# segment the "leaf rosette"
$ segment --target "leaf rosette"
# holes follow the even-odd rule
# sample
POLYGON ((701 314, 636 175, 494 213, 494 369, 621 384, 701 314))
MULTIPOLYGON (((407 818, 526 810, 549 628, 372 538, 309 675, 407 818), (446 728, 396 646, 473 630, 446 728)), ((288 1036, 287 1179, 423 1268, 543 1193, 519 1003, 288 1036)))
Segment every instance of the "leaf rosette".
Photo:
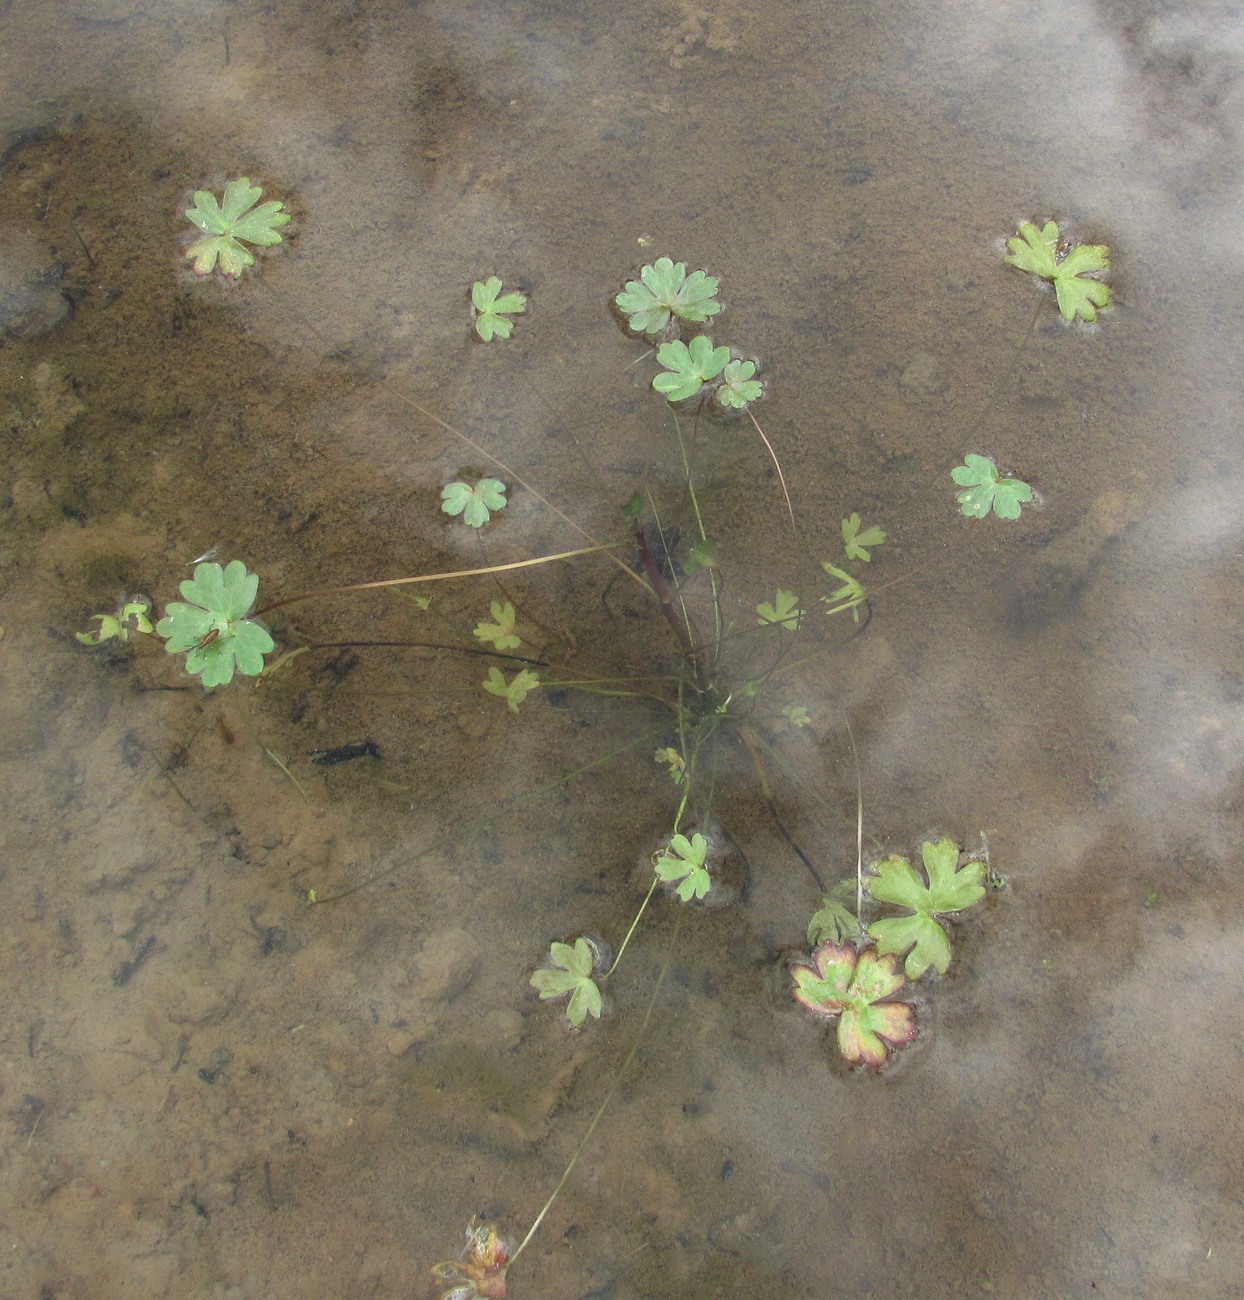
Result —
POLYGON ((224 568, 214 562, 197 565, 193 577, 179 584, 186 603, 171 602, 155 630, 166 642, 166 651, 171 654, 186 653, 186 670, 194 675, 202 674, 203 685, 208 688, 228 684, 236 672, 255 677, 263 670, 264 656, 274 648, 273 638, 260 624, 246 618, 256 602, 259 580, 257 574, 249 573, 244 563, 235 559, 224 568))
POLYGON ((859 950, 851 943, 838 944, 828 939, 815 950, 808 962, 793 962, 790 968, 794 982, 793 999, 817 1016, 837 1021, 838 1045, 848 1064, 883 1065, 892 1047, 904 1046, 917 1036, 914 1008, 907 1002, 890 1000, 908 983, 893 957, 881 955, 871 945, 859 950))
POLYGON ((662 257, 640 269, 640 280, 629 281, 615 299, 616 306, 627 316, 629 329, 634 333, 656 338, 666 334, 673 317, 688 324, 700 324, 722 310, 716 299, 718 280, 701 270, 687 274, 685 262, 674 263, 669 257, 662 257))

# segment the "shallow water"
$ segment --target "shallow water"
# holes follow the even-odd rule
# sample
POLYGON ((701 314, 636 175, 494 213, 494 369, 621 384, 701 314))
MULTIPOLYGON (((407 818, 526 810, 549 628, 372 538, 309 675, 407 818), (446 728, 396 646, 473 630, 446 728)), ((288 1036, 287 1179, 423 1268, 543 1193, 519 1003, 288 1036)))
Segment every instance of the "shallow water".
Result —
MULTIPOLYGON (((714 5, 100 3, 74 7, 0 4, 0 256, 8 337, 0 345, 0 395, 7 421, 0 601, 0 765, 4 788, 3 1295, 423 1296, 476 1215, 517 1241, 545 1202, 632 1046, 676 938, 636 1059, 556 1204, 509 1276, 511 1297, 1241 1295, 1241 661, 1241 26, 1232 4, 714 5), (731 906, 687 914, 658 898, 610 986, 611 1014, 572 1037, 526 985, 551 939, 624 935, 679 794, 651 759, 669 715, 637 700, 538 690, 515 717, 479 688, 488 661, 423 650, 347 647, 305 653, 268 681, 203 694, 153 642, 91 653, 72 634, 134 592, 164 605, 209 546, 260 572, 261 604, 322 586, 481 565, 627 537, 618 511, 643 481, 676 514, 680 460, 642 352, 610 316, 609 298, 643 261, 665 252, 722 277, 720 339, 761 357, 772 389, 757 413, 784 466, 802 535, 793 541, 771 463, 748 423, 700 429, 695 457, 733 629, 780 585, 807 593, 852 510, 890 533, 863 574, 876 593, 867 630, 816 616, 801 632, 809 663, 774 680, 772 703, 806 705, 812 728, 766 731, 783 758, 774 796, 790 832, 828 881, 854 873, 857 747, 867 850, 912 853, 930 833, 988 846, 1005 885, 957 927, 950 973, 917 989, 922 1036, 880 1075, 844 1071, 826 1034, 791 1002, 784 958, 800 950, 818 891, 771 821, 745 754, 724 749, 716 808, 746 853, 749 886, 731 906), (177 243, 191 192, 245 173, 294 209, 292 237, 237 286, 193 277, 177 243), (1051 298, 1000 259, 1019 219, 1048 219, 1113 249, 1116 307, 1096 328, 1063 326, 1051 298), (947 471, 969 451, 987 452, 1038 487, 1044 504, 1014 524, 961 518, 947 471), (479 541, 437 509, 443 483, 492 468, 506 464, 512 503, 479 541), (472 344, 466 291, 492 272, 533 299, 509 343, 472 344), (323 768, 313 753, 366 739, 381 755, 323 768), (304 902, 379 877, 331 908, 304 902)), ((676 649, 650 601, 598 556, 505 579, 534 641, 576 646, 575 671, 617 675, 667 664, 676 649)), ((452 639, 464 643, 499 591, 485 581, 438 586, 428 614, 390 592, 327 597, 272 614, 278 644, 452 639)), ((765 671, 740 635, 728 664, 736 679, 765 671)))

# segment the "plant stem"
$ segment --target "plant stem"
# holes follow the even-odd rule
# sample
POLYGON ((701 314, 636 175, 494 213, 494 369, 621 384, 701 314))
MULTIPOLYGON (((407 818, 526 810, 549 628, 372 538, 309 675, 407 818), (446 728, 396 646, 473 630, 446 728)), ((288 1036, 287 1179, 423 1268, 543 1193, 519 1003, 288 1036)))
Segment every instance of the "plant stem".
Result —
POLYGON ((661 970, 648 1002, 642 1022, 628 1053, 553 1191, 541 1209, 524 1237, 509 1258, 507 1268, 511 1267, 529 1243, 558 1197, 597 1127, 607 1108, 617 1094, 622 1082, 634 1060, 652 1015, 656 1001, 671 963, 684 915, 686 909, 679 909, 661 970))

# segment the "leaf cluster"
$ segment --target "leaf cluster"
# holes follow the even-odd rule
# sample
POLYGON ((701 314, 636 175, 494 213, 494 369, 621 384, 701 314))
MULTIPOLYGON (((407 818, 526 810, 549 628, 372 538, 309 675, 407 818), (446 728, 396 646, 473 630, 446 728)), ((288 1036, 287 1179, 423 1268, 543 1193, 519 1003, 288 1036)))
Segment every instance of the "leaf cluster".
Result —
POLYGON ((665 336, 674 320, 688 324, 701 324, 722 310, 716 299, 718 280, 700 269, 688 275, 685 262, 675 263, 667 256, 641 268, 639 280, 630 280, 615 298, 616 307, 626 316, 628 328, 634 333, 657 339, 665 336))
POLYGON ((186 602, 171 602, 155 630, 166 642, 166 651, 171 654, 186 653, 186 670, 192 674, 202 674, 203 685, 209 688, 230 683, 235 671, 255 677, 263 670, 264 656, 274 648, 273 639, 263 626, 246 618, 256 602, 259 576, 248 571, 244 563, 236 559, 223 568, 216 562, 198 564, 192 578, 182 582, 179 589, 186 602))
POLYGON ((917 1036, 914 1010, 909 1003, 891 1000, 907 983, 894 958, 880 954, 871 945, 858 950, 853 944, 826 940, 813 952, 810 961, 791 963, 795 1000, 817 1016, 837 1021, 837 1038, 842 1055, 849 1064, 883 1065, 891 1047, 902 1046, 917 1036))
POLYGON ((219 262, 222 272, 240 278, 245 268, 255 265, 255 258, 243 242, 266 247, 282 243, 282 237, 276 230, 292 221, 291 215, 283 210, 284 204, 274 199, 255 207, 263 192, 261 187, 252 185, 247 177, 243 177, 226 183, 222 205, 210 191, 195 191, 195 205, 185 211, 185 216, 204 233, 187 248, 186 256, 194 260, 194 270, 201 275, 210 274, 219 262))

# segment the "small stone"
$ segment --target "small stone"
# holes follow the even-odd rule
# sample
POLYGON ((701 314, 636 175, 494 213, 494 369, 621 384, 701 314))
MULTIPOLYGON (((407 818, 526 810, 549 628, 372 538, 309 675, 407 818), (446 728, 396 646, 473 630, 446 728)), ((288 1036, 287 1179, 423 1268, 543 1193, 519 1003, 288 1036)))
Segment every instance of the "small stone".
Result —
POLYGON ((386 1051, 395 1058, 405 1055, 418 1041, 417 1035, 407 1029, 394 1031, 386 1041, 386 1051))

